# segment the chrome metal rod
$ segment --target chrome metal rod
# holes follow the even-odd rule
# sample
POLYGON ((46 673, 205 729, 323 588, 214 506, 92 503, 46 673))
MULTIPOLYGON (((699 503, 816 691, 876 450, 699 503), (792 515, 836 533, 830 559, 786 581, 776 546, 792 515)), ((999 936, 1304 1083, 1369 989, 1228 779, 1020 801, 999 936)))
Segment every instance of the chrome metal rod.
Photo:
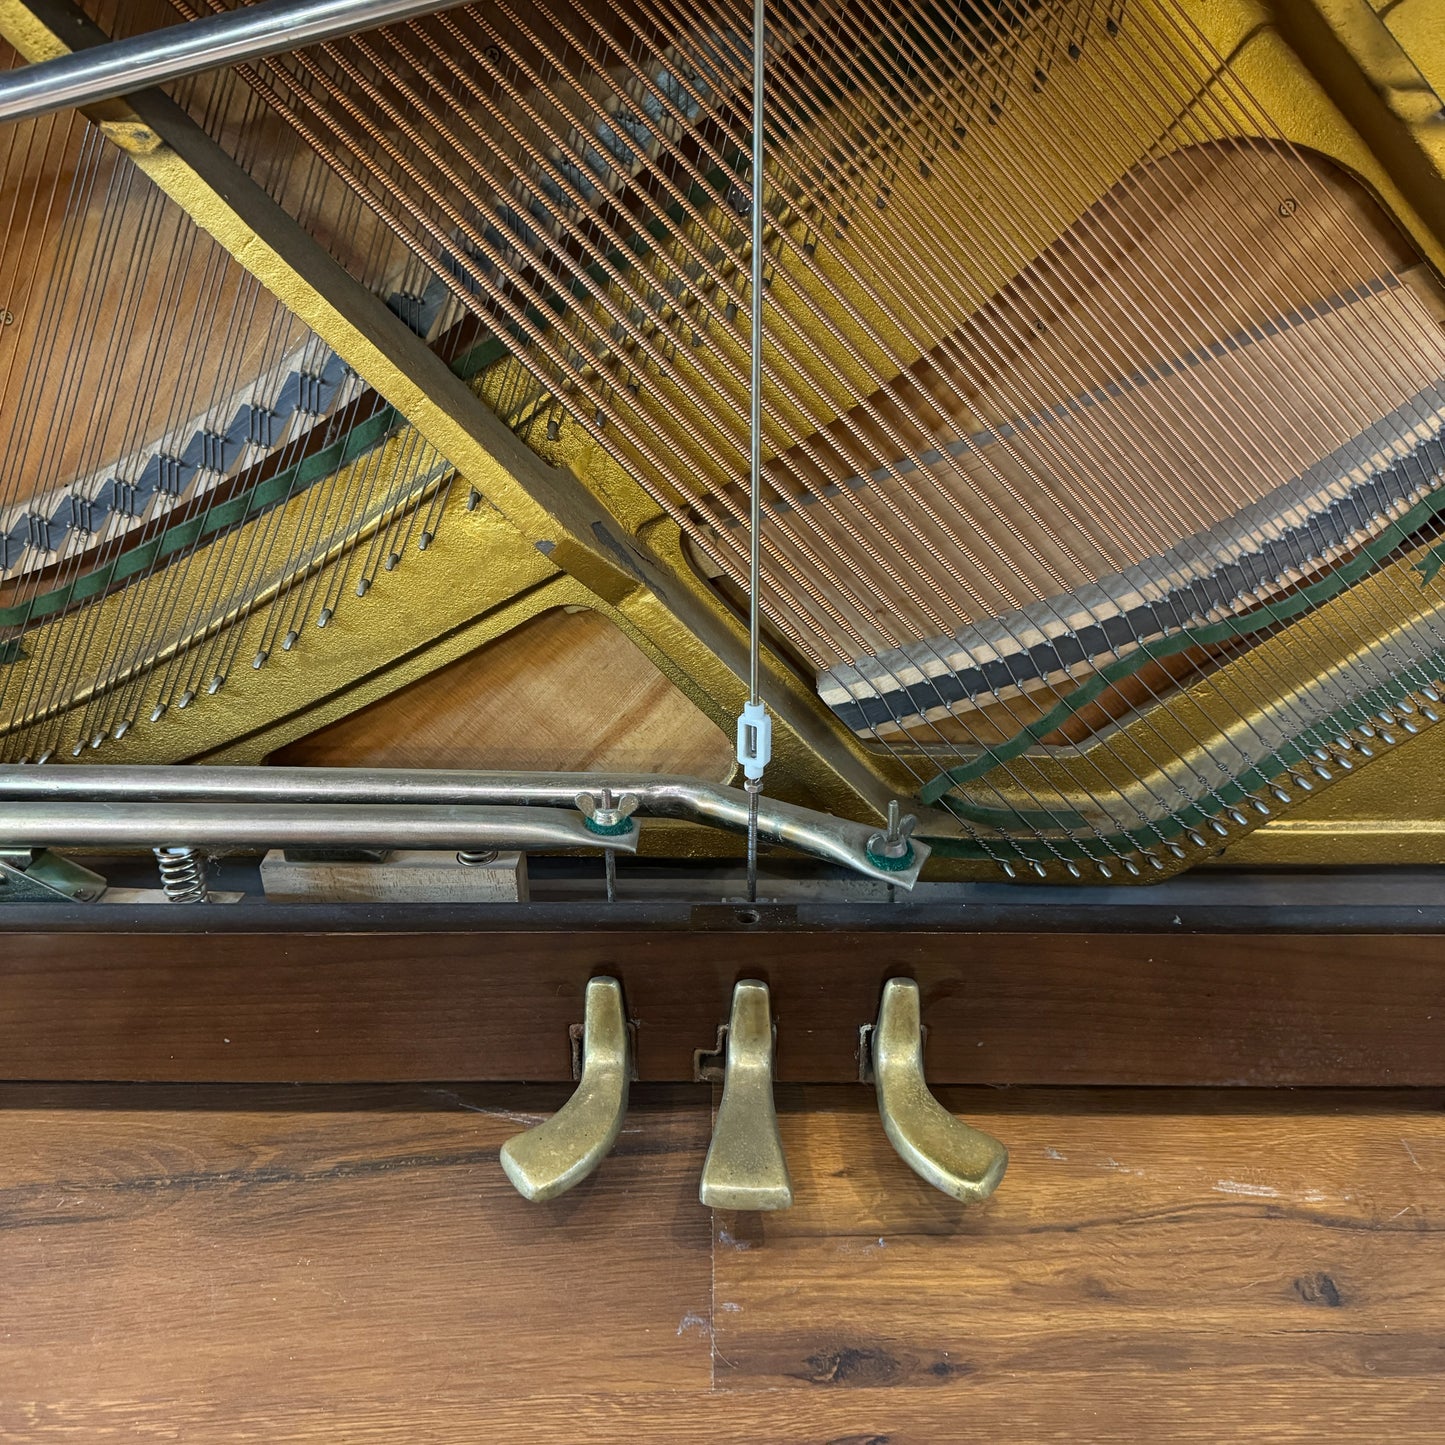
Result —
POLYGON ((24 119, 101 101, 212 69, 237 64, 454 7, 459 0, 264 0, 232 11, 114 41, 0 74, 0 121, 24 119))
MULTIPOLYGON (((603 790, 639 798, 639 814, 680 818, 747 833, 749 798, 744 791, 687 776, 574 773, 269 767, 0 765, 0 800, 82 800, 93 803, 124 800, 189 801, 232 804, 250 802, 574 807, 580 793, 599 797, 603 790)), ((930 850, 925 842, 913 840, 913 856, 904 867, 883 867, 869 858, 868 843, 878 828, 764 797, 759 802, 759 829, 763 838, 871 877, 911 889, 930 850)), ((9 803, 0 801, 0 841, 10 842, 2 824, 9 803)))
POLYGON ((635 853, 639 828, 625 835, 602 837, 588 830, 581 815, 544 808, 414 804, 193 801, 52 802, 0 800, 0 837, 20 847, 150 849, 159 844, 223 851, 291 847, 358 847, 410 849, 539 851, 580 848, 635 853))

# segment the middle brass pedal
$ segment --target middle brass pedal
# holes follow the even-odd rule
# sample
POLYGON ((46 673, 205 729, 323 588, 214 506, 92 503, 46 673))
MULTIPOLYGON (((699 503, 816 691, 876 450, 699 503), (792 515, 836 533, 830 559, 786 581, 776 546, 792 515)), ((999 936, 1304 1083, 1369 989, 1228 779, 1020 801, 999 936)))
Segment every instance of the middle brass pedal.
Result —
POLYGON ((744 980, 735 985, 726 1036, 723 1092, 700 1182, 699 1199, 708 1208, 753 1211, 770 1211, 790 1208, 793 1202, 792 1186, 779 1132, 773 1092, 775 1040, 768 986, 758 980, 744 980))

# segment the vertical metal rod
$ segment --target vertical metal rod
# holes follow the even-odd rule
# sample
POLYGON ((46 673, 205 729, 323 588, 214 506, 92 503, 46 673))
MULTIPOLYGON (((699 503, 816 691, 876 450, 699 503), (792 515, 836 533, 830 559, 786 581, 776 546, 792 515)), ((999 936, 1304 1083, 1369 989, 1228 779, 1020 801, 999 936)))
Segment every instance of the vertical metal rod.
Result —
MULTIPOLYGON (((610 904, 616 902, 616 865, 611 850, 605 850, 604 855, 604 868, 606 901, 610 904)), ((618 815, 614 813, 617 801, 614 791, 609 787, 603 787, 601 794, 601 803, 603 815, 609 824, 616 821, 618 815)))
MULTIPOLYGON (((750 457, 749 698, 754 707, 760 704, 761 611, 760 606, 761 563, 762 411, 763 360, 765 0, 754 0, 753 23, 752 164, 751 189, 751 254, 750 457)), ((747 864, 747 895, 749 903, 757 900, 758 800, 762 779, 748 780, 749 806, 747 864)))
POLYGON ((757 787, 748 786, 749 809, 748 816, 747 851, 747 901, 754 904, 757 900, 758 846, 758 798, 761 785, 757 787))
POLYGON ((761 518, 763 343, 764 221, 764 86, 765 0, 754 0, 752 129, 751 226, 750 505, 749 702, 760 703, 760 630, 761 518))

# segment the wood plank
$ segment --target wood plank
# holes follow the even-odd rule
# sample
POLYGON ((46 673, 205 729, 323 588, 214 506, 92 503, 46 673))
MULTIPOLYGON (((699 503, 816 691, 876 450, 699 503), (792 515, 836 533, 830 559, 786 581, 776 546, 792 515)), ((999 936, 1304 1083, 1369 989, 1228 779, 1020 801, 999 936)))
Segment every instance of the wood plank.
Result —
POLYGON ((455 1445, 460 1440, 485 1439, 546 1445, 613 1445, 631 1441, 670 1445, 695 1438, 728 1445, 953 1445, 982 1440, 1138 1445, 1218 1445, 1221 1440, 1313 1445, 1324 1440, 1350 1445, 1438 1445, 1442 1392, 1437 1382, 1341 1378, 1298 1382, 1275 1378, 1256 1380, 1238 1392, 1206 1377, 1173 1380, 1144 1389, 1132 1374, 1062 1375, 973 1384, 966 1393, 878 1388, 792 1394, 781 1403, 775 1391, 743 1395, 700 1391, 492 1398, 483 1403, 460 1381, 404 1402, 370 1393, 336 1400, 326 1395, 209 1400, 96 1402, 24 1414, 11 1410, 25 1440, 95 1442, 265 1442, 269 1445, 329 1445, 341 1439, 375 1445, 455 1445))
POLYGON ((1437 1189, 1445 1163, 1445 1117, 1440 1093, 1318 1096, 1288 1103, 1278 1096, 944 1091, 947 1105, 1007 1141, 1013 1157, 1004 1184, 987 1204, 966 1209, 921 1183, 894 1155, 872 1110, 836 1090, 783 1090, 782 1126, 798 1204, 787 1214, 717 1219, 715 1354, 721 1389, 816 1391, 910 1387, 965 1401, 989 1381, 1130 1379, 1141 1393, 1204 1375, 1220 1390, 1218 1439, 1236 1438, 1223 1422, 1256 1383, 1287 1380, 1325 1386, 1340 1379, 1445 1385, 1445 1336, 1440 1329, 1438 1284, 1445 1275, 1445 1213, 1437 1189))
POLYGON ((711 1046, 738 977, 762 977, 774 990, 780 1078, 797 1082, 856 1081, 859 1025, 873 1021, 884 977, 904 973, 920 980, 932 1077, 950 1083, 1363 1086, 1445 1084, 1445 1011, 1439 1004, 1445 942, 1439 935, 1325 934, 873 932, 824 928, 616 929, 580 927, 547 931, 140 934, 10 933, 0 947, 0 1078, 335 1082, 449 1078, 559 1080, 571 1077, 567 1028, 580 1020, 583 988, 594 973, 618 975, 639 1028, 638 1067, 643 1080, 690 1081, 694 1049, 711 1046))
POLYGON ((554 1110, 568 1091, 441 1088, 371 1091, 76 1090, 18 1087, 0 1091, 0 1267, 8 1282, 0 1308, 0 1438, 34 1439, 48 1421, 74 1428, 73 1405, 124 1400, 166 1438, 162 1424, 182 1437, 191 1403, 366 1398, 382 1387, 392 1403, 463 1388, 480 1411, 488 1398, 535 1393, 540 1376, 560 1387, 574 1371, 595 1392, 706 1387, 712 1370, 705 1336, 678 1326, 683 1314, 708 1310, 710 1251, 707 1216, 696 1203, 696 1170, 706 1138, 707 1114, 664 1093, 637 1100, 613 1158, 554 1208, 531 1206, 514 1193, 496 1161, 501 1141, 554 1110))
POLYGON ((1445 1392, 1445 1342, 1435 1304, 1445 1283, 1439 1181, 1445 1166, 1445 1092, 1196 1093, 1154 1091, 946 1090, 947 1104, 1010 1142, 1011 1172, 991 1203, 967 1210, 928 1190, 899 1164, 855 1090, 782 1088, 781 1122, 799 1199, 793 1211, 760 1219, 707 1214, 694 1198, 710 1112, 692 1091, 639 1087, 618 1150, 594 1179, 550 1206, 526 1206, 504 1182, 495 1155, 501 1139, 556 1106, 563 1090, 446 1085, 340 1089, 8 1085, 0 1095, 0 1439, 34 1442, 270 1442, 658 1441, 927 1445, 968 1440, 1437 1442, 1445 1392))

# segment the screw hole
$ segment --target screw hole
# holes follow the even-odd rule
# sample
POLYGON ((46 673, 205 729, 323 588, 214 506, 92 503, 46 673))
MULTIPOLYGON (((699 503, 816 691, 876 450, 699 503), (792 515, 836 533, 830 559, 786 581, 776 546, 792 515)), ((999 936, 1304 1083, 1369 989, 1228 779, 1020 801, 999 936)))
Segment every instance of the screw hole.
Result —
POLYGON ((745 925, 757 925, 761 920, 761 915, 757 910, 749 908, 739 909, 736 915, 738 922, 745 925))

